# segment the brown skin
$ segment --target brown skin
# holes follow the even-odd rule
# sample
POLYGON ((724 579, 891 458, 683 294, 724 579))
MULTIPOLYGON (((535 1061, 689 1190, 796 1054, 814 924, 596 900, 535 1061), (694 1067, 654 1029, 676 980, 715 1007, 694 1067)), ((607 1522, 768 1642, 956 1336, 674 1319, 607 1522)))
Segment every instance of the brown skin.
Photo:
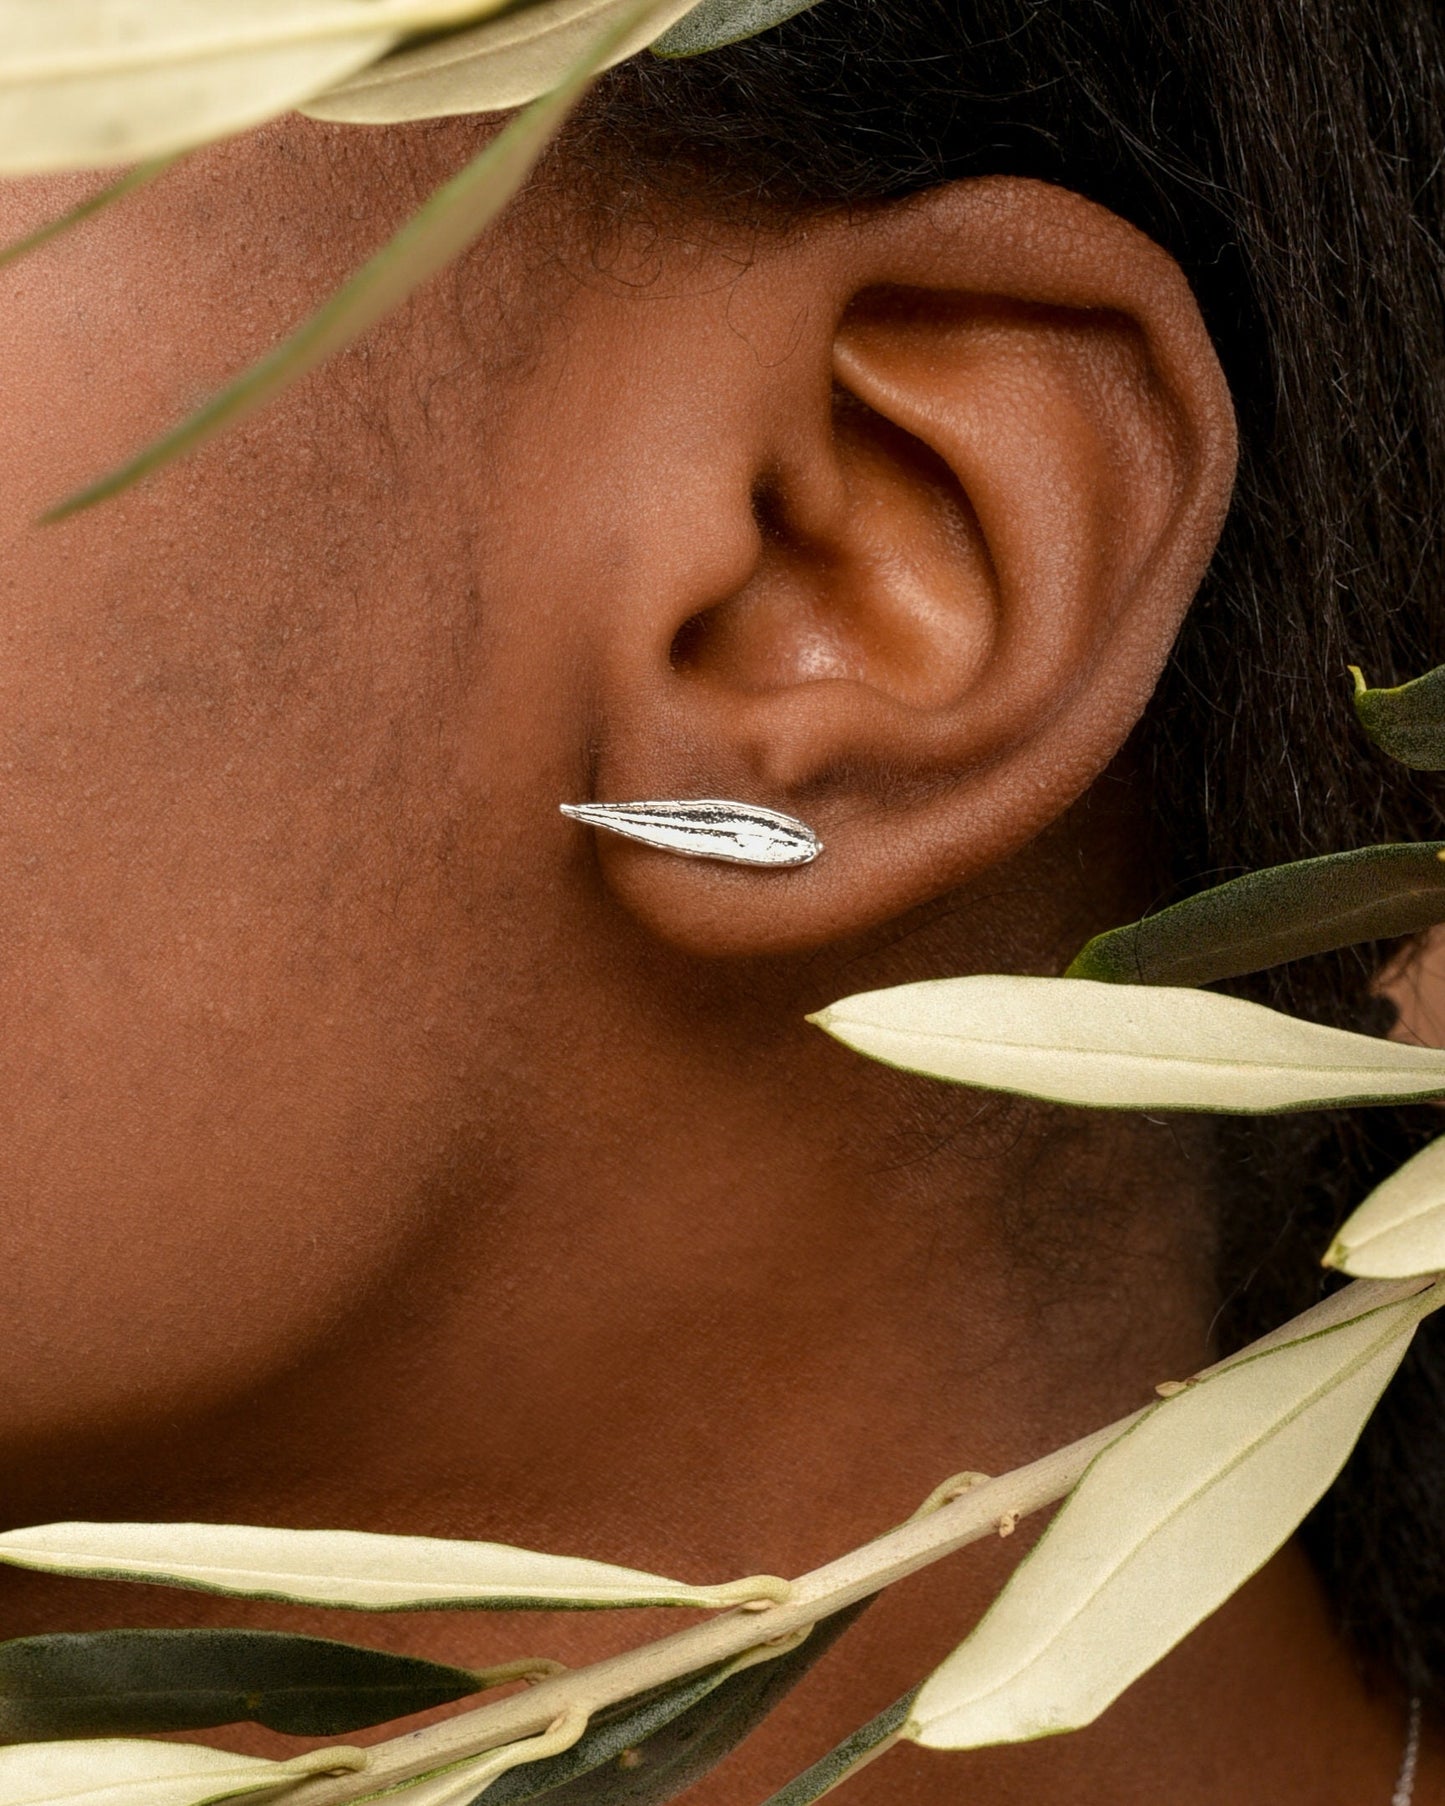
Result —
MULTIPOLYGON (((494 1537, 706 1578, 807 1567, 898 1519, 951 1470, 1005 1470, 1118 1415, 1206 1357, 1212 1309, 1207 1150, 1195 1128, 1050 1111, 909 1078, 856 1059, 804 1025, 804 1013, 848 992, 950 971, 1055 969, 1085 935, 1140 905, 1141 800, 1120 758, 1213 546, 1234 468, 1229 399, 1188 289, 1169 258, 1115 218, 1055 188, 997 179, 775 237, 682 222, 661 236, 580 216, 562 170, 456 273, 245 430, 101 512, 38 532, 38 509, 154 432, 318 300, 476 141, 474 124, 367 133, 288 122, 207 154, 0 284, 5 657, 0 662, 0 911, 6 1026, 0 1057, 8 1260, 0 1276, 4 1521, 186 1517, 494 1537), (746 796, 805 815, 828 849, 805 873, 758 874, 692 864, 590 836, 556 814, 560 800, 701 793, 746 796)), ((978 1756, 897 1752, 852 1785, 857 1804, 1384 1802, 1398 1761, 1402 1708, 1354 1677, 1301 1558, 1288 1552, 1088 1733, 978 1756)), ((993 1594, 1029 1530, 901 1586, 697 1802, 757 1800, 941 1658, 993 1594)), ((476 1662, 540 1650, 577 1661, 645 1635, 650 1619, 354 1618, 6 1574, 5 1633, 120 1623, 268 1623, 476 1662)), ((47 217, 79 191, 50 182, 0 192, 0 239, 47 217)))

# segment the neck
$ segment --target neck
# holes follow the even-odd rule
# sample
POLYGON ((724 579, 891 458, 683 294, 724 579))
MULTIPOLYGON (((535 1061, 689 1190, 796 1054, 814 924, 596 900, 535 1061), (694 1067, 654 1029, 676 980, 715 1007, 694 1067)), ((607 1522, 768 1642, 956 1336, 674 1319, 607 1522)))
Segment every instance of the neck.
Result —
MULTIPOLYGON (((1212 1306, 1202 1165, 1177 1126, 1068 1114, 919 1081, 858 1061, 800 1024, 804 1011, 847 991, 897 980, 898 953, 865 957, 850 969, 735 976, 630 972, 613 951, 604 1007, 577 1008, 579 989, 527 1033, 560 1056, 529 1071, 525 1099, 494 1072, 486 1138, 459 1130, 418 1195, 418 1232, 400 1260, 306 1356, 243 1399, 166 1433, 77 1449, 43 1466, 9 1516, 187 1519, 321 1525, 508 1541, 712 1581, 758 1571, 798 1573, 902 1519, 951 1471, 1006 1471, 1136 1407, 1156 1382, 1204 1361, 1212 1306)), ((1384 1801, 1395 1732, 1390 1710, 1369 1708, 1329 1632, 1311 1579, 1295 1557, 1278 1562, 1095 1730, 1067 1740, 964 1759, 898 1754, 856 1783, 857 1806, 904 1797, 939 1806, 965 1781, 981 1803, 1035 1799, 1045 1787, 1086 1799, 1384 1801), (1232 1794, 1223 1783, 1247 1759, 1252 1778, 1232 1794)), ((965 1552, 878 1602, 797 1701, 695 1798, 718 1806, 765 1794, 926 1672, 975 1620, 1030 1537, 965 1552)), ((7 1634, 109 1623, 266 1624, 368 1640, 378 1623, 141 1588, 76 1586, 13 1574, 6 1578, 7 1634)), ((576 1663, 661 1632, 657 1621, 610 1613, 537 1621, 449 1614, 389 1621, 388 1645, 477 1664, 541 1651, 576 1663)), ((926 943, 947 924, 919 930, 906 976, 948 968, 926 943)), ((269 1749, 265 1736, 229 1733, 226 1740, 269 1749)))

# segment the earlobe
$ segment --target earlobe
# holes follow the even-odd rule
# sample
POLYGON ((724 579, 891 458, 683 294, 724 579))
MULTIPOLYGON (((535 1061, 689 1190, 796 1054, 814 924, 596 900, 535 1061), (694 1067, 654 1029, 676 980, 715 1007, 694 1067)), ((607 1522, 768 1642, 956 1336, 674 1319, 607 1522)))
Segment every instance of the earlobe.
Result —
MULTIPOLYGON (((764 262, 749 275, 786 310, 810 284, 817 330, 775 378, 771 406, 789 421, 788 452, 756 472, 749 502, 758 518, 757 552, 741 583, 677 622, 658 696, 649 794, 725 794, 804 816, 828 849, 804 870, 761 874, 692 867, 639 847, 598 846, 608 884, 658 934, 701 953, 748 954, 808 948, 867 929, 1007 858, 1064 811, 1115 756, 1143 710, 1216 541, 1232 481, 1235 437, 1227 390, 1195 303, 1175 263, 1120 219, 1068 192, 1030 181, 1001 178, 955 185, 810 234, 809 253, 764 262), (669 768, 709 779, 662 784, 669 768)), ((648 757, 647 710, 632 715, 625 767, 648 757)))

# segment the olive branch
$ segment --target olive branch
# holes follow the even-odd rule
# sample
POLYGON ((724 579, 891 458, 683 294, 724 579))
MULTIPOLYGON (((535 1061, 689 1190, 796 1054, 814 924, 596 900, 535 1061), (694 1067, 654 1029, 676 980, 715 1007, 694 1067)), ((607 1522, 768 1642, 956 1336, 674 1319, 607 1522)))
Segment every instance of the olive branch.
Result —
MULTIPOLYGON (((1331 1484, 1424 1317, 1445 1302, 1445 1136, 1380 1185, 1342 1226, 1323 1259, 1354 1281, 1238 1354, 1197 1374, 1165 1378, 1135 1414, 998 1479, 966 1472, 943 1482, 907 1521, 794 1581, 761 1575, 707 1587, 606 1564, 485 1543, 219 1525, 59 1524, 0 1533, 0 1565, 359 1610, 615 1608, 662 1604, 715 1610, 713 1619, 573 1672, 541 1659, 475 1672, 320 1639, 241 1631, 113 1631, 15 1639, 0 1649, 0 1806, 195 1806, 248 1795, 296 1806, 339 1806, 386 1797, 406 1806, 670 1800, 723 1758, 825 1650, 864 1601, 902 1578, 1063 1499, 1063 1506, 973 1632, 931 1676, 767 1803, 806 1806, 900 1740, 946 1750, 1023 1740, 1085 1726, 1269 1560, 1331 1484), (250 1719, 297 1735, 332 1736, 522 1680, 525 1689, 367 1749, 330 1746, 281 1762, 136 1737, 250 1719)), ((1187 968, 1196 985, 1263 966, 1445 920, 1439 847, 1382 846, 1252 873, 1091 941, 1061 979, 998 976, 928 981, 845 999, 814 1020, 859 1051, 932 1076, 1097 1108, 1264 1112, 1445 1096, 1445 1052, 1315 1026, 1226 995, 1159 982, 1187 968)), ((1445 770, 1445 667, 1391 691, 1357 684, 1356 711, 1381 748, 1413 765, 1445 770)))
MULTIPOLYGON (((1163 1377, 1136 1413, 1005 1476, 954 1475, 905 1522, 807 1575, 700 1586, 606 1564, 485 1543, 222 1525, 55 1524, 0 1533, 0 1565, 354 1609, 601 1609, 666 1604, 713 1611, 708 1620, 574 1672, 540 1657, 474 1671, 323 1639, 261 1632, 127 1630, 30 1637, 0 1647, 0 1806, 198 1806, 238 1797, 319 1806, 386 1798, 402 1806, 653 1803, 671 1800, 727 1754, 826 1650, 871 1597, 911 1573, 1063 1500, 1062 1507, 974 1630, 933 1674, 767 1803, 807 1806, 900 1740, 947 1750, 1016 1741, 1086 1725, 1268 1560, 1332 1483, 1423 1317, 1445 1302, 1445 1137, 1378 1187, 1340 1229, 1323 1261, 1354 1281, 1240 1353, 1195 1375, 1163 1377), (249 1720, 295 1735, 330 1738, 511 1685, 521 1689, 366 1749, 330 1744, 283 1762, 149 1738, 249 1720)), ((249 414, 368 328, 475 239, 521 185, 598 70, 638 50, 694 55, 779 23, 814 0, 213 0, 204 10, 179 0, 0 0, 0 172, 134 164, 123 178, 0 256, 0 269, 158 178, 186 150, 296 106, 325 119, 370 122, 522 108, 470 163, 290 339, 150 447, 51 511, 55 518, 115 493, 249 414)), ((1252 1113, 1445 1097, 1445 1053, 1324 1028, 1200 987, 1358 942, 1417 934, 1445 919, 1445 843, 1361 848, 1249 874, 1092 940, 1060 979, 996 975, 928 981, 841 1000, 813 1020, 860 1054, 936 1078, 1094 1108, 1252 1113)), ((1356 682, 1356 714, 1380 749, 1416 769, 1445 770, 1445 667, 1392 690, 1356 682)))

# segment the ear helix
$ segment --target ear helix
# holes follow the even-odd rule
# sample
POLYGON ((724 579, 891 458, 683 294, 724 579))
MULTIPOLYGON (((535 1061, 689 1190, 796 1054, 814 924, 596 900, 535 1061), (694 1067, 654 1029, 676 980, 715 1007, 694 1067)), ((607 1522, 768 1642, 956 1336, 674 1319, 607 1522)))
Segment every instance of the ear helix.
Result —
POLYGON ((778 811, 728 800, 702 799, 559 805, 562 813, 575 821, 685 857, 767 868, 798 867, 812 862, 823 850, 821 841, 804 822, 778 811))

